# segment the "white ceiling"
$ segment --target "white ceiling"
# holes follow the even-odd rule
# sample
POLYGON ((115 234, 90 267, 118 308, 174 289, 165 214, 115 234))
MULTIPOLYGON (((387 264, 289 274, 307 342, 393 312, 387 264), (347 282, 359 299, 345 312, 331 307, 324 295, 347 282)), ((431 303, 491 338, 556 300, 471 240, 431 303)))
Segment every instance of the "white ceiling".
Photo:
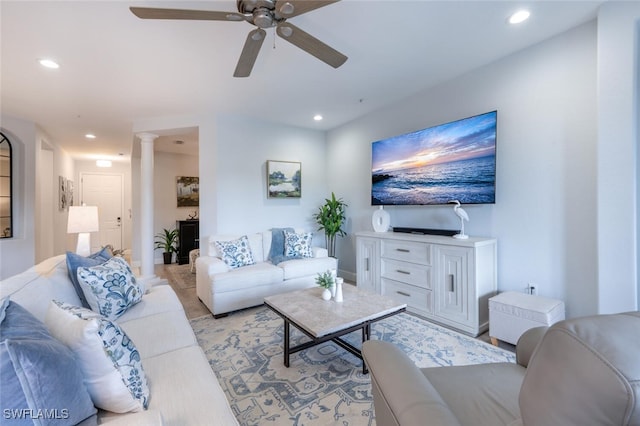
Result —
MULTIPOLYGON (((74 157, 130 158, 133 122, 149 118, 225 113, 238 114, 300 127, 331 129, 367 113, 593 19, 602 1, 457 1, 345 0, 290 19, 294 24, 350 57, 344 65, 336 70, 269 32, 249 78, 232 78, 236 63, 251 25, 243 22, 140 20, 129 11, 130 6, 236 11, 236 1, 0 1, 1 96, 1 113, 35 122, 55 141, 74 157), (507 16, 524 6, 532 12, 531 20, 517 27, 507 24, 507 16), (60 62, 59 70, 41 68, 38 59, 47 57, 60 62), (311 118, 318 112, 326 118, 318 124, 311 118), (84 138, 86 132, 98 135, 92 142, 84 138)), ((197 139, 197 131, 167 136, 161 142, 171 149, 177 149, 174 140, 197 139)))

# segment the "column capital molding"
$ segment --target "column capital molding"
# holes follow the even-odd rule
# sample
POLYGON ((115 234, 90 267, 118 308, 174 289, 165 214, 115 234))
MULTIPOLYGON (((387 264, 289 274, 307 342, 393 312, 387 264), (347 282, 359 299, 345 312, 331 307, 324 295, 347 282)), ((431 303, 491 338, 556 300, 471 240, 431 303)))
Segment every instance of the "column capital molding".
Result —
POLYGON ((158 135, 151 133, 143 132, 141 133, 137 133, 136 136, 143 142, 153 142, 156 138, 160 137, 158 135))

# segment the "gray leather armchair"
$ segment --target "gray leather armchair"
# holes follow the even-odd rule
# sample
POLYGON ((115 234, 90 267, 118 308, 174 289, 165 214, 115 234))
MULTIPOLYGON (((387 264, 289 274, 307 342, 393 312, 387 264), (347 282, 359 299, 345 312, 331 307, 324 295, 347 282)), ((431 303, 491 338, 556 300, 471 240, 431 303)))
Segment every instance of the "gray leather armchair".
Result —
POLYGON ((558 322, 549 328, 542 327, 526 331, 516 345, 516 364, 501 363, 419 369, 404 353, 392 344, 381 341, 367 341, 363 346, 363 356, 370 372, 377 426, 402 425, 465 425, 473 426, 522 425, 529 426, 640 425, 640 312, 630 312, 621 314, 592 316, 558 322))

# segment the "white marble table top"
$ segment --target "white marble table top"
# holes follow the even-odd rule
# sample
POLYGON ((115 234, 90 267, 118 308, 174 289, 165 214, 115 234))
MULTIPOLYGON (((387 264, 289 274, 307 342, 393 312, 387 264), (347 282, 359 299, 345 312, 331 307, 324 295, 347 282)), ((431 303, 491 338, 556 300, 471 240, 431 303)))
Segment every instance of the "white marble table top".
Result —
POLYGON ((328 301, 323 300, 321 296, 323 289, 318 287, 295 291, 269 296, 264 299, 265 303, 317 338, 363 323, 406 308, 406 303, 400 303, 389 297, 358 289, 354 286, 349 284, 343 284, 343 302, 338 303, 332 299, 328 301))

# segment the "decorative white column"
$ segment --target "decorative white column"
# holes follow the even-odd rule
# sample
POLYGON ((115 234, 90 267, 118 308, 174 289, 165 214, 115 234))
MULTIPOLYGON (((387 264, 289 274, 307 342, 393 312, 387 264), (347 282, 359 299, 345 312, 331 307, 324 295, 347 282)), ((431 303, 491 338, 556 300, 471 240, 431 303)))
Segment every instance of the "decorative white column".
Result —
POLYGON ((154 221, 153 211, 154 201, 154 140, 159 136, 149 133, 141 133, 136 135, 141 139, 141 148, 140 211, 140 237, 141 263, 140 280, 147 281, 155 280, 154 263, 154 235, 153 231, 154 221))

